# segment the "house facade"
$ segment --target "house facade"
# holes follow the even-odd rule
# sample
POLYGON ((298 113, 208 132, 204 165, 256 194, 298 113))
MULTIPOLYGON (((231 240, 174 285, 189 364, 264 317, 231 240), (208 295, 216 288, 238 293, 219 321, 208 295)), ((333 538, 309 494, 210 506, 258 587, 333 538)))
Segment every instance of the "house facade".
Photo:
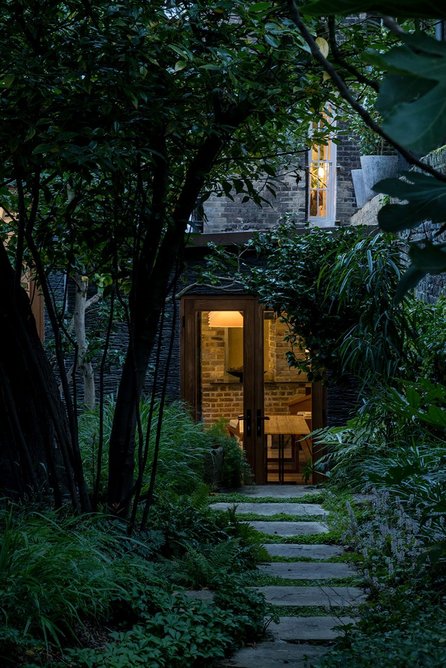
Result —
POLYGON ((275 186, 276 196, 268 195, 269 204, 262 207, 243 201, 243 194, 232 198, 213 196, 204 203, 202 220, 195 223, 196 234, 185 253, 185 270, 178 285, 176 307, 178 315, 173 352, 168 361, 168 392, 171 399, 182 398, 190 406, 196 418, 207 424, 222 423, 243 446, 257 483, 302 483, 311 479, 312 447, 307 435, 311 430, 330 424, 342 424, 347 417, 345 406, 351 407, 355 388, 344 387, 341 396, 327 398, 324 388, 287 364, 286 326, 273 312, 259 302, 255 296, 243 293, 237 286, 205 286, 196 284, 196 273, 209 251, 208 243, 213 242, 228 248, 243 245, 255 232, 272 229, 285 219, 305 235, 310 225, 329 229, 348 225, 357 208, 352 181, 352 170, 359 168, 359 151, 347 135, 339 133, 336 139, 297 155, 297 159, 285 165, 275 186))

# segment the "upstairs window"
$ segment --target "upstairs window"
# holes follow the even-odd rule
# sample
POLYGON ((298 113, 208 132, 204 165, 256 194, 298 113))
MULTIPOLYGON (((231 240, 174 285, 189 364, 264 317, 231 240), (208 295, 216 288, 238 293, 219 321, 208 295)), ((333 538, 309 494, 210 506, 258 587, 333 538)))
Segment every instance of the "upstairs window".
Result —
MULTIPOLYGON (((325 143, 314 143, 310 149, 308 158, 309 162, 309 190, 308 213, 309 221, 317 225, 324 226, 335 224, 336 208, 336 146, 332 140, 328 138, 325 143)), ((322 122, 313 124, 313 134, 322 128, 322 122)))

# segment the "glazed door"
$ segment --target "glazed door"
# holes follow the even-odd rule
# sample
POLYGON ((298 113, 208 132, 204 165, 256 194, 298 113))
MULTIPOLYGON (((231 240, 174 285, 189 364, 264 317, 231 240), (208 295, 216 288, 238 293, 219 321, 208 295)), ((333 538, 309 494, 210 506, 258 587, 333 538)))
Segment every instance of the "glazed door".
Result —
POLYGON ((199 296, 187 296, 182 299, 182 391, 183 397, 193 408, 196 417, 208 425, 220 421, 241 440, 257 484, 266 482, 266 451, 264 445, 264 310, 255 297, 199 296))

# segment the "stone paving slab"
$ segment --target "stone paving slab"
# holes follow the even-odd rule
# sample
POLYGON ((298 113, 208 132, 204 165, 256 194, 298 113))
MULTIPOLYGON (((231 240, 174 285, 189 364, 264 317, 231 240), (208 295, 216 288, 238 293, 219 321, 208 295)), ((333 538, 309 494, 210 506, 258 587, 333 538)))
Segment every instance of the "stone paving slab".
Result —
POLYGON ((327 516, 329 513, 318 504, 309 504, 283 503, 279 502, 275 503, 234 503, 218 502, 210 505, 210 509, 223 511, 235 506, 237 514, 243 514, 250 513, 259 515, 270 516, 278 514, 282 514, 300 516, 327 516))
POLYGON ((355 623, 355 619, 351 617, 321 616, 315 616, 311 617, 280 617, 279 622, 273 622, 268 626, 268 630, 272 635, 275 640, 291 641, 332 640, 342 634, 342 626, 355 623))
POLYGON ((359 587, 334 587, 322 586, 302 587, 296 586, 292 587, 288 586, 265 586, 263 587, 256 587, 256 590, 264 594, 266 601, 271 604, 278 606, 297 607, 316 606, 329 607, 346 607, 355 606, 365 601, 365 593, 359 587))
POLYGON ((275 562, 262 565, 258 567, 259 572, 265 575, 284 578, 282 579, 311 580, 319 580, 337 578, 346 578, 351 577, 358 573, 347 563, 302 562, 287 563, 281 562, 275 562))
POLYGON ((233 658, 223 664, 235 668, 276 668, 279 666, 285 666, 295 668, 310 668, 316 665, 318 660, 328 651, 327 647, 308 645, 303 644, 299 645, 288 645, 287 643, 276 642, 272 643, 264 643, 254 648, 245 648, 237 652, 233 658))
POLYGON ((322 559, 328 559, 342 555, 344 551, 342 547, 336 545, 314 544, 278 544, 272 543, 270 544, 265 544, 264 547, 270 556, 289 558, 322 559))
POLYGON ((214 599, 214 592, 207 589, 201 590, 193 590, 185 591, 184 593, 187 597, 195 599, 200 600, 207 603, 212 603, 214 599))
POLYGON ((257 485, 253 486, 246 486, 238 490, 242 495, 250 496, 256 498, 262 497, 281 498, 298 498, 310 494, 317 493, 319 490, 313 486, 301 485, 257 485))
POLYGON ((309 521, 305 522, 265 521, 250 521, 249 523, 252 527, 261 532, 270 535, 276 535, 285 537, 328 533, 328 528, 326 525, 319 522, 313 522, 309 521))

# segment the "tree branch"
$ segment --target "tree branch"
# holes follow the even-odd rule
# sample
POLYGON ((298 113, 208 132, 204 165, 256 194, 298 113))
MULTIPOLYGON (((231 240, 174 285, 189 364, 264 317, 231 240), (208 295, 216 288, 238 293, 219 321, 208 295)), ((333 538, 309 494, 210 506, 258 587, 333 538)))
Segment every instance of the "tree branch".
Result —
POLYGON ((446 176, 429 165, 424 163, 411 152, 396 142, 379 126, 365 109, 358 102, 354 97, 351 91, 330 62, 324 57, 315 40, 302 20, 297 6, 295 0, 288 0, 291 18, 310 48, 312 54, 328 74, 339 91, 341 95, 348 103, 360 116, 365 124, 391 145, 406 159, 408 163, 414 165, 424 172, 428 173, 443 182, 446 182, 446 176))
POLYGON ((357 68, 346 61, 339 50, 336 39, 335 18, 331 15, 328 19, 329 41, 334 60, 347 71, 355 77, 357 81, 371 87, 374 91, 378 92, 379 88, 379 84, 361 73, 357 68))

